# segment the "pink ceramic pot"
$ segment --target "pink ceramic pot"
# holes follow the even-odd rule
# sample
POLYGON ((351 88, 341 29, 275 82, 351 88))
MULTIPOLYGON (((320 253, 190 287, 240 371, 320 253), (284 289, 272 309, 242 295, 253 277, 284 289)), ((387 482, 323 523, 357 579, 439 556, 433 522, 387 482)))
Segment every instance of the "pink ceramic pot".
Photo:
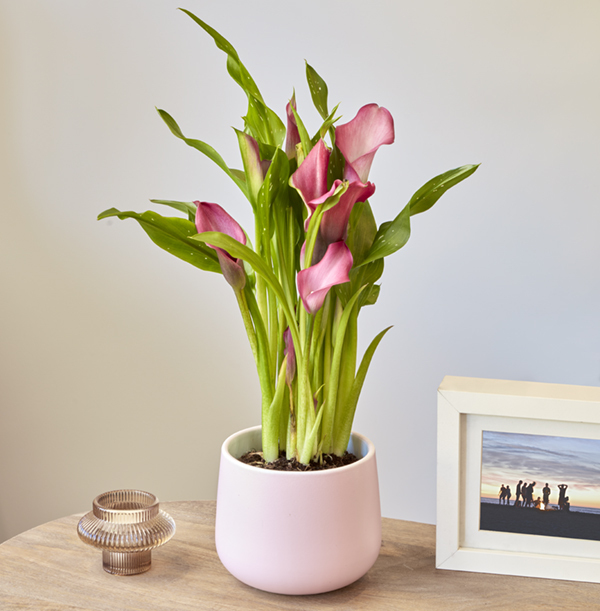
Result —
POLYGON ((218 487, 215 536, 218 555, 229 572, 241 581, 258 589, 281 594, 315 594, 338 589, 356 581, 370 569, 378 556, 381 543, 381 516, 375 450, 373 444, 363 436, 353 433, 348 449, 361 459, 355 463, 336 469, 312 472, 288 472, 265 470, 243 464, 236 459, 248 450, 261 448, 261 426, 240 431, 228 438, 222 446, 218 487))

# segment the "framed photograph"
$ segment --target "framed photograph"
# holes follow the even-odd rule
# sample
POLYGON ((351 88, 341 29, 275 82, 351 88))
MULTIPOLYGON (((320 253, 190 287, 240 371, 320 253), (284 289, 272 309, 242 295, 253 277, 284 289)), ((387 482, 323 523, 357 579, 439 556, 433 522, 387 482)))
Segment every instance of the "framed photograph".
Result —
POLYGON ((436 567, 443 569, 595 582, 600 582, 600 388, 446 376, 438 389, 437 525, 436 567))

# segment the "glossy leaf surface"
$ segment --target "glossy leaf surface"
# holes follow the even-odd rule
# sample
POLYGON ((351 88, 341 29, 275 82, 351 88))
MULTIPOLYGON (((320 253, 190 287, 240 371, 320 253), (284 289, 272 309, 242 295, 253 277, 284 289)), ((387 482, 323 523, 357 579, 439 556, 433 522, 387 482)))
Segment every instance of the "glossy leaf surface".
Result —
POLYGON ((183 218, 163 217, 158 213, 150 211, 139 213, 127 211, 122 212, 114 208, 105 211, 98 216, 98 220, 113 217, 117 217, 122 220, 128 218, 136 220, 155 244, 164 250, 185 261, 203 270, 218 273, 222 273, 215 250, 190 238, 197 233, 194 223, 183 218))

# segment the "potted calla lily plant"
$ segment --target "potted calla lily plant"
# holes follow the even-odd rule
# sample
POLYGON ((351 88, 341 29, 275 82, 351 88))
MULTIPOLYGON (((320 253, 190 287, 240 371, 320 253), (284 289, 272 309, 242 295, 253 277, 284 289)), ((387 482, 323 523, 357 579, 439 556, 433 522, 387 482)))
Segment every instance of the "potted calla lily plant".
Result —
POLYGON ((365 378, 376 349, 390 327, 382 330, 358 359, 358 314, 377 302, 385 258, 402 248, 409 239, 411 217, 430 209, 447 190, 472 174, 478 166, 469 164, 438 175, 420 188, 394 219, 378 225, 369 201, 376 189, 368 175, 378 148, 394 143, 394 121, 389 111, 373 103, 363 106, 352 120, 341 124, 336 108, 329 109, 327 84, 307 62, 306 75, 312 101, 322 120, 315 132, 304 126, 293 95, 286 108, 286 124, 267 104, 234 47, 204 21, 184 10, 214 41, 227 57, 227 70, 246 95, 248 104, 241 129, 235 130, 243 169, 232 169, 210 144, 185 136, 173 118, 162 109, 158 113, 175 136, 213 161, 231 178, 254 211, 254 232, 248 233, 230 214, 231 207, 204 201, 151 200, 180 212, 179 216, 163 216, 154 211, 139 213, 110 208, 98 218, 135 219, 157 246, 202 270, 221 274, 234 291, 256 366, 261 392, 261 426, 234 434, 223 444, 217 504, 216 543, 223 564, 239 579, 260 589, 289 594, 315 593, 339 588, 363 576, 379 554, 381 517, 374 449, 370 441, 352 431, 352 423, 365 378))

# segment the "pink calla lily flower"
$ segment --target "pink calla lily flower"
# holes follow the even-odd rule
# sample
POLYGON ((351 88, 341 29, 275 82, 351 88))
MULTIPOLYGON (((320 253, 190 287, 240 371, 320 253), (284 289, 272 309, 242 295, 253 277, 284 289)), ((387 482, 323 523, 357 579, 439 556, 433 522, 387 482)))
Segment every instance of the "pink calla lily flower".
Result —
POLYGON ((356 203, 366 201, 375 191, 375 184, 368 182, 364 184, 361 182, 351 182, 337 204, 325 212, 324 212, 320 227, 320 238, 328 245, 338 241, 346 239, 349 219, 353 208, 356 203))
POLYGON ((290 179, 290 183, 299 193, 312 214, 317 206, 331 196, 339 184, 338 180, 329 191, 327 187, 327 180, 330 152, 321 138, 294 173, 290 179))
POLYGON ((248 134, 235 130, 237 135, 248 185, 252 196, 256 198, 261 187, 271 162, 268 160, 261 160, 258 142, 254 138, 248 134))
MULTIPOLYGON (((327 170, 330 156, 330 152, 321 138, 298 169, 292 176, 290 182, 299 192, 309 210, 309 215, 304 225, 307 230, 310 218, 319 205, 332 196, 335 191, 340 185, 342 181, 336 180, 331 189, 327 190, 327 170)), ((335 206, 324 213, 321 222, 319 233, 313 254, 312 262, 316 263, 321 260, 330 244, 343 240, 347 237, 348 222, 355 202, 367 200, 375 191, 375 185, 369 182, 365 184, 356 176, 354 181, 351 181, 346 191, 335 206)))
MULTIPOLYGON (((195 219, 195 223, 198 233, 213 231, 226 234, 245 245, 246 237, 242 227, 218 204, 196 201, 194 203, 197 207, 195 219)), ((207 244, 216 251, 223 275, 229 284, 236 290, 241 290, 245 286, 246 276, 241 260, 233 258, 226 250, 207 244)))
POLYGON ((324 256, 318 263, 299 272, 297 276, 297 283, 299 292, 306 311, 314 315, 322 306, 326 296, 331 287, 349 281, 349 272, 352 267, 353 259, 349 249, 344 242, 340 241, 329 245, 324 256))
POLYGON ((327 178, 330 153, 323 140, 320 139, 290 179, 290 183, 300 194, 309 211, 309 214, 305 222, 305 230, 307 229, 312 215, 319 205, 332 196, 341 183, 340 179, 333 182, 331 189, 327 190, 327 178))
POLYGON ((336 139, 336 144, 342 153, 346 161, 345 178, 352 182, 359 179, 363 184, 367 181, 370 169, 375 153, 381 145, 393 143, 395 138, 393 118, 388 110, 375 104, 368 104, 360 109, 354 119, 347 123, 339 126, 335 129, 336 139))
POLYGON ((288 159, 293 159, 296 155, 296 145, 300 143, 301 141, 295 117, 292 111, 291 107, 296 108, 295 93, 289 102, 286 106, 287 124, 285 150, 288 159))
MULTIPOLYGON (((347 237, 349 219, 353 208, 357 202, 365 201, 375 192, 375 185, 372 183, 363 184, 359 182, 354 182, 349 185, 347 190, 342 196, 337 204, 324 213, 321 222, 313 253, 312 260, 313 265, 319 262, 323 257, 329 245, 339 241, 345 241, 347 237)), ((305 244, 301 251, 301 264, 304 265, 305 244)))

